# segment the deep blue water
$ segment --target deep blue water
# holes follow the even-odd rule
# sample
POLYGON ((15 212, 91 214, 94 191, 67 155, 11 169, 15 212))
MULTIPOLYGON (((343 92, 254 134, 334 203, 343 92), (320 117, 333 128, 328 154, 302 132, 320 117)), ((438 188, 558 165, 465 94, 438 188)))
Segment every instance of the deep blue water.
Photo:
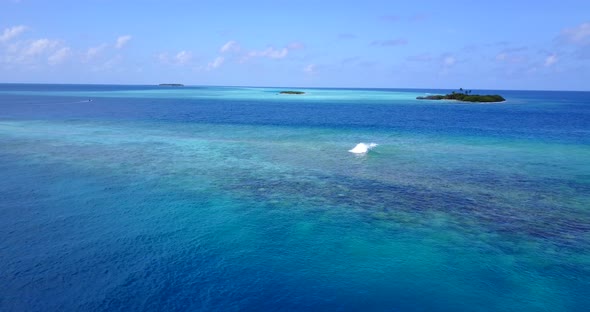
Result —
POLYGON ((387 89, 306 89, 306 96, 277 95, 278 88, 200 87, 166 88, 149 86, 0 84, 0 311, 232 311, 255 310, 436 311, 585 311, 590 293, 590 92, 575 92, 474 90, 474 93, 501 93, 508 102, 497 104, 416 101, 415 96, 448 90, 387 89), (379 144, 367 153, 359 155, 347 152, 360 142, 379 144))

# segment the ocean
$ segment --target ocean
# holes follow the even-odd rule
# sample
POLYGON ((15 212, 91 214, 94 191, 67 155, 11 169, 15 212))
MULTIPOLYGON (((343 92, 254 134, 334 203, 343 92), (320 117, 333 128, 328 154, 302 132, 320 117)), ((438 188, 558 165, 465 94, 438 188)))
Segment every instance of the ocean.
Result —
POLYGON ((508 101, 496 104, 469 104, 447 101, 418 101, 415 97, 449 90, 394 89, 301 89, 305 95, 280 95, 281 88, 0 84, 0 311, 557 311, 586 311, 590 296, 590 92, 512 91, 473 91, 503 95, 508 101), (360 142, 367 153, 351 153, 360 142))

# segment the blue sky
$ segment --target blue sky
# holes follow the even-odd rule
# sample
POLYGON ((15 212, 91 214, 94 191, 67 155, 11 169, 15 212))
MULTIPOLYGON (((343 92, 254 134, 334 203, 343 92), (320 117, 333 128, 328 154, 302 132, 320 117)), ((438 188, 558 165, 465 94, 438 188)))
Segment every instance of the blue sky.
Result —
POLYGON ((176 82, 193 85, 412 88, 590 90, 590 0, 537 1, 476 1, 280 1, 164 1, 154 0, 134 1, 88 0, 82 1, 0 0, 0 82, 151 84, 166 82, 176 82))

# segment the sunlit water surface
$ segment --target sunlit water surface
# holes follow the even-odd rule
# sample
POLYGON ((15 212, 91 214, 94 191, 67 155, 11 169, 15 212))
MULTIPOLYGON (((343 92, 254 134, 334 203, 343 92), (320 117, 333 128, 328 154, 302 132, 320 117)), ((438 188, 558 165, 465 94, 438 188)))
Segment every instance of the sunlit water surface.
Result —
POLYGON ((0 85, 0 311, 232 311, 255 310, 429 311, 585 311, 590 297, 590 93, 568 92, 498 91, 509 100, 500 104, 471 104, 417 101, 414 97, 443 90, 303 89, 306 95, 278 95, 279 89, 266 88, 45 85, 0 85), (373 144, 367 153, 350 153, 358 143, 373 144))

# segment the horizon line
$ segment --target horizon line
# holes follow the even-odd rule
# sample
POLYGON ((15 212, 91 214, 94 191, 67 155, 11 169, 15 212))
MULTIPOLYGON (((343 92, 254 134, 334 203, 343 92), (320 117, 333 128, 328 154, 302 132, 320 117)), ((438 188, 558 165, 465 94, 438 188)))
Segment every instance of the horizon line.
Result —
MULTIPOLYGON (((184 85, 181 87, 211 87, 244 88, 283 88, 306 89, 369 89, 388 90, 395 89, 424 90, 458 90, 462 87, 456 88, 417 87, 331 87, 323 86, 321 87, 317 86, 313 87, 299 86, 259 86, 237 85, 219 85, 197 84, 189 84, 177 83, 184 85)), ((107 86, 159 86, 160 83, 147 84, 131 83, 121 84, 123 83, 68 83, 62 82, 58 83, 40 82, 0 82, 0 85, 84 85, 107 86)), ((554 89, 505 89, 483 88, 462 88, 465 90, 479 90, 502 91, 534 91, 557 92, 590 92, 590 90, 576 90, 554 89)))

